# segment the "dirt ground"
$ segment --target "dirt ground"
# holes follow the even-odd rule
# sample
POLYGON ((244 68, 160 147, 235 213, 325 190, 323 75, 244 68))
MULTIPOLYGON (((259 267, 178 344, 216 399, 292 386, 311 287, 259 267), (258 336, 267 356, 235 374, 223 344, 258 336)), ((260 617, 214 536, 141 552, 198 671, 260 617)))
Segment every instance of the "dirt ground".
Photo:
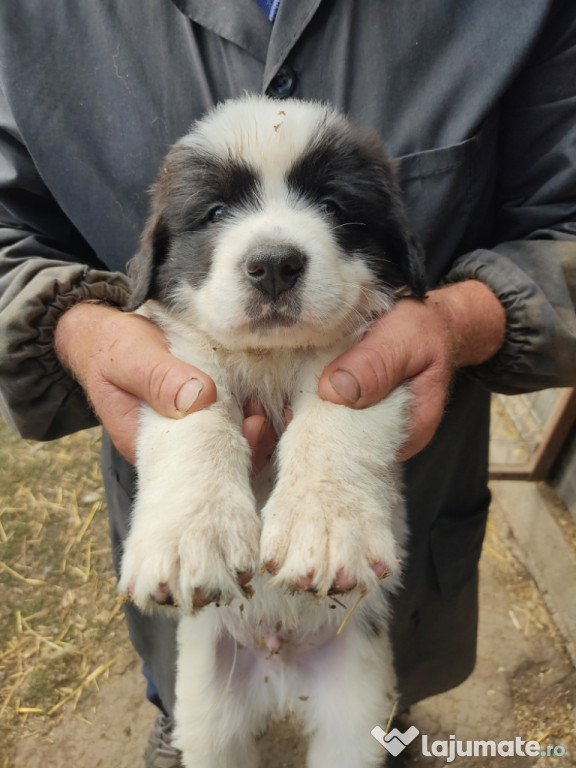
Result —
MULTIPOLYGON (((5 695, 0 700, 0 768, 127 768, 144 764, 141 757, 155 713, 146 701, 139 663, 130 647, 113 588, 113 579, 105 546, 106 523, 97 482, 97 437, 77 437, 62 445, 41 446, 14 440, 0 429, 0 538, 8 555, 0 572, 0 579, 16 596, 0 624, 0 685, 5 695), (23 496, 25 468, 34 465, 43 489, 23 496), (27 525, 18 523, 26 506, 38 506, 27 525), (6 492, 8 477, 18 475, 16 464, 22 469, 22 478, 6 492), (44 552, 37 567, 34 552, 44 552), (86 461, 78 470, 78 454, 86 461), (39 510, 41 505, 48 511, 42 519, 39 510)), ((403 728, 413 724, 421 733, 405 753, 406 765, 436 768, 452 764, 444 757, 422 757, 420 736, 427 735, 429 744, 454 737, 459 740, 537 740, 547 756, 530 757, 455 758, 457 768, 576 767, 576 673, 543 598, 533 580, 515 554, 508 527, 496 495, 481 562, 481 609, 477 668, 460 688, 416 705, 403 719, 403 728)), ((262 768, 303 768, 303 748, 293 724, 281 723, 261 742, 262 768)))

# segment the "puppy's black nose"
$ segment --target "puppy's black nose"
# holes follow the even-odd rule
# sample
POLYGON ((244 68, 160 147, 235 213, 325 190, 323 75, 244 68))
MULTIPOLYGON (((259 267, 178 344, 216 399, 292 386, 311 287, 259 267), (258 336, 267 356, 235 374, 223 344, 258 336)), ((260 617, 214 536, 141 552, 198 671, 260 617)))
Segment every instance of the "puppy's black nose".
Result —
POLYGON ((304 254, 296 248, 291 246, 272 246, 259 250, 251 255, 246 262, 246 273, 253 286, 275 300, 283 293, 293 288, 299 278, 305 270, 306 258, 304 254))

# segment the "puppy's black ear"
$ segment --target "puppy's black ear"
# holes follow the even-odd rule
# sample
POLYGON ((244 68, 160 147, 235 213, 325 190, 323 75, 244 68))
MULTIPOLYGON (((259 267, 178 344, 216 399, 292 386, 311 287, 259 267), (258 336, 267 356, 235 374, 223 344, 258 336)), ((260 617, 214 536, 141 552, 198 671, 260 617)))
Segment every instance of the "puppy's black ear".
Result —
POLYGON ((398 208, 386 223, 384 233, 387 258, 393 262, 397 271, 395 281, 401 281, 396 292, 396 296, 410 296, 420 298, 426 297, 427 281, 425 268, 424 251, 419 241, 410 231, 403 211, 398 208))
POLYGON ((128 275, 131 285, 131 296, 128 308, 133 311, 147 300, 156 297, 157 289, 157 273, 159 268, 166 260, 169 244, 169 236, 167 227, 161 216, 151 216, 142 233, 140 249, 128 263, 128 275))
POLYGON ((406 248, 404 257, 401 262, 402 273, 406 280, 408 289, 411 295, 417 298, 425 298, 427 287, 427 280, 425 268, 424 251, 418 239, 414 235, 410 234, 405 239, 406 248))

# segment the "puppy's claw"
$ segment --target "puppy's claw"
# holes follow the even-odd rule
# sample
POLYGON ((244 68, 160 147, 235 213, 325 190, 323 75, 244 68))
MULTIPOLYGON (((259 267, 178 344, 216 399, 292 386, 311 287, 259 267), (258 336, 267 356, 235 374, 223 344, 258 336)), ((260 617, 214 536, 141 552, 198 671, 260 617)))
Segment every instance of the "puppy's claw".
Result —
POLYGON ((315 574, 313 570, 309 570, 306 575, 297 579, 294 585, 296 590, 309 591, 316 591, 313 583, 315 574))
POLYGON ((252 570, 245 570, 241 571, 237 571, 237 581, 241 588, 247 586, 252 579, 254 574, 252 570))
POLYGON ((277 574, 279 570, 279 565, 273 560, 268 560, 261 565, 260 572, 261 573, 267 572, 273 576, 277 574))
POLYGON ((151 599, 157 604, 161 606, 177 606, 177 602, 174 597, 167 582, 161 582, 155 592, 151 595, 151 599))
POLYGON ((375 562, 371 563, 371 568, 379 581, 385 579, 390 573, 390 569, 388 565, 384 562, 379 560, 375 562))
POLYGON ((244 594, 247 599, 251 599, 255 592, 254 588, 251 585, 247 584, 241 587, 244 594))
POLYGON ((218 602, 221 597, 221 592, 217 590, 211 592, 207 592, 200 587, 197 587, 193 589, 192 604, 193 609, 202 608, 213 602, 218 602))
POLYGON ((345 572, 344 568, 340 568, 337 572, 336 577, 333 582, 329 591, 328 594, 334 594, 350 592, 358 586, 358 581, 356 577, 345 572), (334 592, 330 591, 334 589, 334 592))

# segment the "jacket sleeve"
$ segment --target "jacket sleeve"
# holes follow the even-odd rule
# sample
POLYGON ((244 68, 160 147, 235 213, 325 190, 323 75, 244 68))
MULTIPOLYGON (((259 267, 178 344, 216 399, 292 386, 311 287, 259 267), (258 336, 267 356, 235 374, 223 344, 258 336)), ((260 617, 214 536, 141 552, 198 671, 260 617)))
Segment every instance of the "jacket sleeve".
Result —
POLYGON ((3 416, 22 436, 37 439, 52 439, 97 424, 96 420, 79 386, 60 364, 53 347, 54 328, 61 314, 76 302, 84 300, 98 300, 124 307, 128 296, 127 280, 124 274, 106 270, 48 192, 19 136, 3 96, 0 90, 0 409, 3 416))
POLYGON ((534 56, 503 100, 500 115, 500 170, 496 203, 498 207, 495 246, 490 250, 480 250, 467 254, 456 261, 447 276, 448 282, 474 278, 486 283, 499 298, 506 310, 507 328, 505 345, 492 360, 470 371, 493 391, 512 394, 548 387, 576 386, 576 16, 571 3, 561 2, 550 19, 534 56))

